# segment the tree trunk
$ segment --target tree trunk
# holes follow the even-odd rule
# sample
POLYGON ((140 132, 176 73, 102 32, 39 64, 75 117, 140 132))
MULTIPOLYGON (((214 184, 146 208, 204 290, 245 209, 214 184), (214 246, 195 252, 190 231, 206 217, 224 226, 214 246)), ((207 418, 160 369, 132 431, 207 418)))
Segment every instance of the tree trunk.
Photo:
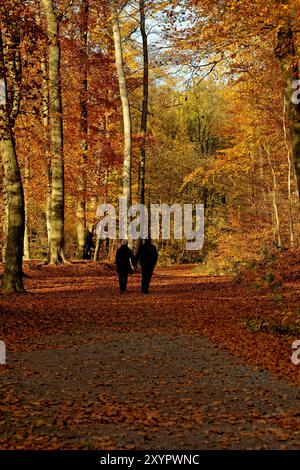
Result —
POLYGON ((291 248, 294 248, 295 244, 294 224, 293 215, 293 210, 292 191, 291 187, 292 175, 292 164, 290 146, 290 141, 287 128, 286 121, 286 100, 284 96, 283 117, 283 128, 285 143, 287 153, 288 173, 287 178, 288 200, 289 220, 290 244, 291 248))
POLYGON ((43 76, 43 87, 42 91, 43 95, 43 121, 45 140, 45 170, 47 182, 46 205, 46 221, 47 235, 48 247, 47 262, 50 262, 50 253, 51 231, 51 224, 52 190, 51 161, 51 147, 49 131, 49 85, 48 81, 47 64, 44 56, 41 60, 41 68, 43 76))
MULTIPOLYGON (((4 55, 2 36, 2 32, 0 28, 0 119, 1 125, 0 129, 1 149, 4 174, 4 188, 7 204, 7 226, 6 231, 7 235, 2 290, 7 293, 18 292, 24 292, 22 263, 23 259, 24 227, 24 198, 23 189, 20 171, 16 153, 13 131, 13 125, 16 114, 12 114, 13 110, 18 109, 18 103, 8 103, 7 77, 6 73, 7 71, 4 55)), ((16 55, 20 53, 16 51, 14 43, 12 44, 13 54, 8 54, 7 58, 7 62, 13 60, 13 63, 8 63, 8 68, 15 69, 17 62, 16 55)), ((15 90, 16 92, 17 85, 14 81, 15 90)))
MULTIPOLYGON (((100 159, 98 153, 97 157, 96 174, 98 176, 97 181, 97 186, 98 188, 104 185, 104 193, 105 197, 104 202, 107 205, 109 201, 108 198, 108 194, 109 176, 110 178, 109 169, 109 163, 106 157, 106 165, 104 177, 104 181, 102 181, 100 169, 100 159)), ((106 139, 109 143, 110 137, 111 139, 109 128, 109 112, 104 113, 103 125, 103 129, 106 139)), ((100 254, 101 248, 103 244, 103 240, 97 238, 95 250, 94 255, 94 261, 100 261, 100 254)), ((96 204, 100 202, 100 198, 96 198, 96 204)))
POLYGON ((119 19, 117 9, 116 0, 109 0, 112 17, 113 27, 113 34, 115 50, 115 61, 119 84, 121 102, 122 102, 124 133, 124 153, 123 176, 123 196, 127 198, 128 208, 131 204, 132 199, 131 186, 132 149, 132 122, 131 113, 128 94, 125 74, 124 67, 122 45, 119 19))
POLYGON ((81 151, 82 149, 81 166, 79 180, 78 189, 80 199, 78 203, 77 216, 77 239, 76 258, 80 259, 84 259, 84 249, 86 233, 86 211, 87 199, 86 195, 87 189, 87 175, 86 168, 88 157, 88 70, 87 66, 88 52, 88 26, 89 4, 89 0, 82 0, 80 12, 80 45, 81 67, 81 81, 80 104, 80 119, 81 141, 81 151))
POLYGON ((51 128, 51 225, 50 248, 50 264, 57 264, 65 261, 63 249, 64 245, 64 163, 63 140, 62 100, 61 87, 61 74, 60 69, 61 55, 59 33, 59 21, 54 8, 53 0, 42 0, 47 22, 47 33, 49 44, 49 64, 48 68, 49 72, 49 112, 51 128))
POLYGON ((281 231, 279 215, 277 199, 277 179, 276 174, 273 163, 271 159, 270 149, 266 148, 265 150, 266 152, 271 171, 272 175, 273 183, 272 198, 272 202, 274 214, 274 240, 278 248, 281 248, 282 246, 281 231))
MULTIPOLYGON (((4 186, 3 184, 3 203, 4 207, 3 222, 2 239, 3 237, 2 248, 2 256, 3 264, 5 261, 5 256, 7 239, 8 239, 7 233, 8 225, 8 204, 7 197, 4 186)), ((2 181, 3 179, 3 175, 1 175, 2 177, 2 181)))
POLYGON ((288 21, 284 26, 282 26, 278 34, 278 38, 276 50, 276 55, 280 62, 282 73, 285 83, 286 109, 289 121, 290 133, 298 186, 298 191, 300 195, 300 104, 297 104, 292 101, 292 97, 295 91, 293 88, 293 83, 297 80, 299 80, 300 73, 299 56, 296 55, 299 53, 299 35, 297 22, 300 22, 295 14, 296 19, 288 21))
POLYGON ((97 239, 94 255, 94 261, 99 261, 100 256, 100 252, 102 240, 97 239))
MULTIPOLYGON (((51 196, 52 192, 51 171, 51 148, 49 130, 49 85, 47 65, 47 56, 44 44, 41 44, 41 55, 40 64, 42 75, 42 120, 44 129, 45 147, 45 173, 47 181, 46 204, 45 210, 48 248, 47 257, 46 262, 50 263, 50 252, 51 230, 51 196)), ((37 26, 41 27, 41 6, 40 4, 41 0, 38 0, 36 7, 36 13, 35 17, 37 26)))
POLYGON ((29 228, 29 216, 28 211, 29 213, 28 206, 28 196, 30 189, 30 171, 28 155, 25 157, 24 178, 24 201, 25 217, 24 240, 24 260, 29 260, 30 258, 30 249, 29 228))
POLYGON ((142 107, 141 126, 141 130, 142 138, 140 147, 139 170, 139 185, 138 183, 139 200, 140 204, 145 204, 145 176, 146 154, 146 144, 147 128, 148 112, 149 90, 149 62, 148 43, 148 39, 146 29, 145 4, 145 0, 140 0, 140 27, 143 45, 143 98, 142 107))

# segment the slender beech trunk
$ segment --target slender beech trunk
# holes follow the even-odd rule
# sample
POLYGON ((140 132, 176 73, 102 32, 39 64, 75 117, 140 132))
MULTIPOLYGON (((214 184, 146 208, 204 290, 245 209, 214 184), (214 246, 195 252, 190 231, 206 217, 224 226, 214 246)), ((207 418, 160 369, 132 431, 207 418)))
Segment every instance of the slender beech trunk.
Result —
POLYGON ((46 133, 47 131, 46 138, 46 174, 47 182, 46 205, 46 219, 47 237, 48 245, 47 262, 50 262, 50 253, 51 231, 51 225, 52 203, 52 183, 51 160, 51 156, 49 142, 48 138, 49 126, 49 115, 47 111, 47 117, 44 118, 44 128, 46 133))
POLYGON ((119 19, 116 0, 109 0, 112 18, 113 30, 113 35, 115 50, 115 61, 119 84, 121 102, 122 102, 124 133, 124 152, 123 175, 123 196, 127 198, 128 208, 131 204, 132 199, 131 186, 132 151, 132 119, 128 94, 124 66, 122 44, 119 19))
MULTIPOLYGON (((41 91, 42 95, 42 121, 44 129, 45 147, 45 173, 47 181, 46 204, 45 211, 46 219, 47 237, 48 245, 47 262, 50 262, 50 252, 51 230, 51 196, 52 192, 51 187, 52 187, 51 178, 51 147, 49 129, 49 86, 47 62, 47 50, 41 39, 40 42, 41 53, 40 58, 40 66, 42 74, 42 87, 41 91)), ((39 0, 36 5, 36 23, 39 29, 41 26, 41 0, 39 0)))
POLYGON ((265 186, 266 182, 267 179, 265 175, 264 162, 264 157, 262 149, 260 145, 259 150, 259 159, 258 157, 259 165, 259 184, 261 191, 262 200, 264 204, 263 209, 264 213, 266 212, 267 198, 268 190, 265 186))
MULTIPOLYGON (((101 186, 102 182, 100 169, 101 165, 100 160, 100 155, 97 151, 96 158, 95 172, 96 178, 96 186, 98 191, 101 186)), ((94 261, 99 261, 100 257, 100 251, 102 242, 103 241, 97 238, 96 245, 94 253, 94 261)), ((94 209, 94 213, 96 213, 98 204, 100 200, 98 194, 96 197, 95 195, 94 209)))
POLYGON ((145 177, 146 155, 146 143, 147 129, 148 113, 149 91, 149 62, 148 43, 148 39, 146 29, 145 1, 146 0, 140 0, 139 9, 140 7, 140 29, 142 38, 143 48, 143 99, 142 106, 141 127, 141 131, 142 137, 139 154, 140 154, 139 163, 139 185, 138 183, 139 200, 140 204, 145 204, 145 177))
POLYGON ((29 213, 28 205, 27 200, 28 202, 28 196, 30 189, 30 170, 28 154, 27 154, 25 158, 24 173, 24 201, 25 217, 24 240, 24 260, 29 260, 30 258, 30 249, 29 228, 29 213))
POLYGON ((273 183, 272 198, 272 202, 274 214, 274 239, 276 244, 280 249, 282 246, 281 231, 279 213, 278 209, 277 196, 277 179, 275 170, 274 165, 271 158, 270 150, 269 148, 265 148, 272 175, 273 183))
MULTIPOLYGON (((2 247, 2 259, 4 263, 5 261, 5 256, 7 239, 8 217, 8 204, 7 197, 4 186, 3 184, 3 200, 4 210, 3 217, 3 221, 2 240, 3 238, 2 247)), ((2 179, 3 182, 3 175, 1 175, 2 179)))
POLYGON ((63 140, 62 100, 61 87, 61 73, 60 69, 61 57, 59 30, 59 19, 56 13, 53 0, 42 0, 42 4, 46 15, 47 25, 47 33, 49 45, 48 71, 49 73, 49 110, 51 129, 51 225, 50 248, 50 264, 57 264, 65 261, 63 249, 64 245, 64 163, 63 140))
POLYGON ((42 53, 41 60, 41 67, 43 79, 42 92, 43 115, 42 118, 44 130, 45 142, 45 170, 47 182, 46 203, 46 211, 45 209, 46 219, 47 237, 48 245, 47 262, 50 262, 50 253, 51 231, 51 224, 52 190, 52 183, 51 160, 51 142, 49 130, 49 88, 48 73, 47 66, 46 55, 42 53))
MULTIPOLYGON (((104 177, 104 181, 102 181, 102 177, 100 169, 100 159, 98 153, 97 158, 97 168, 96 173, 97 177, 97 184, 98 188, 104 185, 104 191, 105 189, 104 196, 105 196, 104 203, 108 204, 109 200, 108 199, 108 194, 109 176, 110 178, 109 169, 109 163, 106 157, 106 164, 104 177)), ((109 128, 109 124, 110 114, 107 110, 104 115, 103 124, 103 129, 105 137, 107 141, 107 146, 108 144, 111 138, 109 128)), ((97 238, 96 245, 94 253, 94 261, 99 261, 100 255, 101 247, 104 246, 103 240, 97 238)), ((101 200, 97 198, 97 204, 101 200)), ((109 98, 109 94, 107 91, 107 98, 109 98)))
POLYGON ((18 49, 18 43, 14 42, 15 38, 12 38, 12 42, 7 46, 10 50, 5 58, 2 37, 2 31, 0 28, 0 138, 2 159, 4 174, 4 188, 7 204, 7 225, 6 232, 7 236, 6 245, 4 270, 2 287, 3 291, 8 293, 17 292, 24 292, 22 263, 23 259, 24 227, 24 196, 20 170, 16 152, 13 130, 13 124, 17 115, 20 98, 17 80, 17 74, 20 78, 20 53, 18 49), (8 70, 13 84, 12 102, 8 102, 7 74, 8 70))
POLYGON ((87 185, 87 174, 86 170, 88 157, 88 69, 87 65, 88 53, 88 26, 89 4, 89 0, 82 0, 80 11, 80 45, 81 67, 81 80, 80 103, 80 119, 81 141, 81 149, 82 153, 81 160, 81 164, 78 189, 80 199, 78 203, 77 214, 77 243, 76 256, 79 260, 84 258, 84 249, 86 233, 87 185))
POLYGON ((97 239, 97 240, 94 253, 94 261, 99 261, 100 253, 101 246, 102 240, 97 239))
POLYGON ((287 179, 288 199, 289 221, 290 242, 291 248, 294 248, 295 244, 294 224, 293 215, 293 209, 292 192, 291 188, 292 174, 292 165, 290 145, 290 141, 287 128, 286 121, 286 100, 284 96, 283 117, 283 127, 285 143, 287 154, 288 172, 287 179))

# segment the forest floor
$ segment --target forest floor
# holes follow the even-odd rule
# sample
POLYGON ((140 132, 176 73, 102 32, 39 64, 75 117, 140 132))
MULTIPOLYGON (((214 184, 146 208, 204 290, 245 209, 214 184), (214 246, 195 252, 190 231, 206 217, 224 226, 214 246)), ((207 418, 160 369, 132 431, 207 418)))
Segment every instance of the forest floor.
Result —
POLYGON ((44 266, 39 261, 26 264, 26 294, 1 298, 0 339, 5 341, 7 349, 7 366, 0 366, 0 449, 259 449, 300 449, 300 367, 292 363, 292 342, 298 339, 299 264, 295 263, 290 275, 285 281, 273 273, 275 268, 267 267, 260 284, 252 278, 208 277, 197 275, 193 266, 160 267, 156 270, 150 295, 146 296, 139 292, 139 274, 130 279, 128 294, 119 296, 114 268, 102 263, 76 263, 55 268, 44 266), (286 318, 289 328, 274 328, 282 318, 286 318))

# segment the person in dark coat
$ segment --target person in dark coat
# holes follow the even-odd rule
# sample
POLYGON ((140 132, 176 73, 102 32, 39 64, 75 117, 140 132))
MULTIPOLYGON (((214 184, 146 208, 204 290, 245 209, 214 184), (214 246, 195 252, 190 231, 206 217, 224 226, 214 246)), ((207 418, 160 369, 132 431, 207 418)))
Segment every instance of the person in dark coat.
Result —
POLYGON ((128 240, 123 240, 120 247, 116 253, 116 263, 119 277, 120 293, 122 294, 126 292, 128 279, 128 275, 133 273, 132 265, 136 262, 132 250, 128 246, 128 240))
POLYGON ((142 272, 142 291, 145 295, 149 293, 149 288, 153 273, 158 260, 158 253, 156 247, 152 243, 150 239, 144 241, 144 243, 139 247, 138 252, 136 258, 136 265, 139 261, 141 266, 142 272))
POLYGON ((95 248, 95 247, 92 234, 88 229, 85 241, 84 250, 84 259, 86 260, 90 260, 91 258, 91 250, 95 248))

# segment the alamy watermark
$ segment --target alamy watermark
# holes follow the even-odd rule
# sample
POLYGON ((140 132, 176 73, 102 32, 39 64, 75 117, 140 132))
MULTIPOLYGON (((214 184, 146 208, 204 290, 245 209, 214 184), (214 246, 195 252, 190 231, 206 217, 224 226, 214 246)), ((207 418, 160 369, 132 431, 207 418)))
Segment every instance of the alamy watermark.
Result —
POLYGON ((98 207, 97 214, 99 221, 96 228, 97 238, 101 240, 110 239, 114 240, 118 238, 135 240, 152 238, 154 240, 169 240, 173 237, 176 240, 186 240, 186 250, 192 251, 202 249, 204 244, 204 204, 186 204, 182 205, 178 204, 169 205, 165 204, 151 204, 149 208, 142 204, 134 204, 128 208, 126 197, 120 197, 118 210, 111 204, 103 204, 98 207))
POLYGON ((0 365, 5 365, 6 363, 6 346, 4 342, 5 341, 0 341, 0 365))
POLYGON ((293 104, 298 105, 300 104, 300 79, 296 80, 294 80, 292 84, 292 89, 295 90, 292 94, 292 100, 293 104))
POLYGON ((292 355, 292 363, 297 366, 300 365, 300 340, 296 340, 292 345, 292 349, 296 350, 295 351, 292 355))

